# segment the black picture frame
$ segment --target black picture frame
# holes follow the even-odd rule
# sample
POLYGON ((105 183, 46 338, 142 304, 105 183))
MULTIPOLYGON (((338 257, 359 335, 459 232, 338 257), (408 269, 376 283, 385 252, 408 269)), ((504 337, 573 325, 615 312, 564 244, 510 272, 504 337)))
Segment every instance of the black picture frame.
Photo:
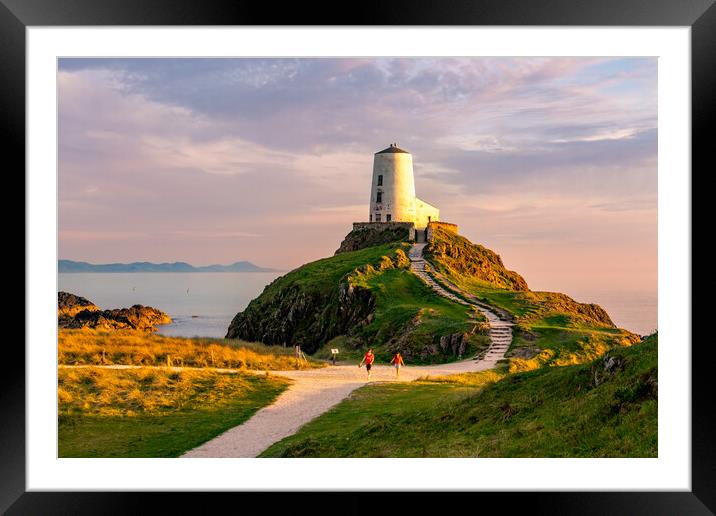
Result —
MULTIPOLYGON (((271 4, 265 2, 229 1, 129 0, 0 0, 0 104, 3 116, 0 125, 8 157, 14 156, 15 170, 25 167, 25 29, 30 26, 147 25, 425 25, 686 26, 691 27, 692 119, 692 278, 708 278, 706 288, 716 285, 706 266, 706 254, 696 252, 709 238, 695 239, 695 234, 708 236, 711 217, 706 209, 707 181, 716 170, 709 134, 716 118, 716 9, 711 0, 454 0, 448 3, 423 0, 379 2, 370 0, 352 4, 291 3, 271 4), (700 223, 706 232, 697 231, 700 223)), ((508 501, 511 509, 523 506, 532 513, 625 514, 712 514, 716 509, 716 451, 710 377, 709 341, 698 322, 708 320, 708 303, 697 303, 695 297, 692 306, 692 342, 681 343, 692 351, 692 490, 688 492, 593 492, 471 493, 466 495, 502 505, 508 501)), ((0 377, 0 408, 2 416, 0 438, 0 510, 12 514, 102 514, 148 512, 153 502, 160 502, 162 512, 190 510, 195 503, 204 513, 225 504, 228 497, 240 496, 245 510, 254 502, 267 503, 260 493, 208 493, 189 497, 190 493, 112 493, 26 492, 25 473, 25 350, 6 343, 4 372, 0 377)), ((359 493, 349 494, 341 502, 345 512, 363 512, 359 493)), ((401 510, 407 511, 425 504, 423 495, 413 494, 400 498, 401 510)), ((336 507, 325 498, 312 512, 336 512, 336 507)), ((293 504, 310 493, 293 493, 293 504)))

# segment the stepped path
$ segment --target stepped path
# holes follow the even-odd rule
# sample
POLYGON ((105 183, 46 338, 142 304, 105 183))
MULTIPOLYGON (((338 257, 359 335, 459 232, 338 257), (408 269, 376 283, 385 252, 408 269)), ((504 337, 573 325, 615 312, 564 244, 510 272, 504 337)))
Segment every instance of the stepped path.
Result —
MULTIPOLYGON (((271 373, 293 379, 292 385, 278 397, 273 404, 260 410, 246 422, 187 452, 182 456, 187 458, 246 457, 255 457, 274 443, 295 433, 302 426, 345 399, 352 391, 368 383, 365 368, 358 368, 356 364, 331 366, 321 369, 282 371, 271 371, 271 373)), ((403 366, 398 380, 392 367, 385 365, 374 365, 370 383, 379 382, 411 381, 422 377, 481 371, 494 367, 497 361, 503 357, 511 340, 511 325, 486 308, 464 300, 435 282, 425 271, 425 264, 422 253, 425 244, 415 244, 410 251, 411 270, 439 294, 462 304, 474 306, 484 314, 490 323, 491 344, 487 351, 473 358, 448 364, 429 366, 403 366)))
POLYGON ((474 295, 463 291, 450 282, 445 282, 446 287, 437 282, 426 270, 426 263, 423 254, 426 243, 414 243, 410 250, 408 255, 411 262, 411 271, 424 281, 434 292, 453 301, 469 306, 473 306, 486 317, 490 326, 490 336, 491 344, 487 351, 475 357, 497 361, 503 358, 512 340, 512 323, 496 312, 477 300, 474 295))

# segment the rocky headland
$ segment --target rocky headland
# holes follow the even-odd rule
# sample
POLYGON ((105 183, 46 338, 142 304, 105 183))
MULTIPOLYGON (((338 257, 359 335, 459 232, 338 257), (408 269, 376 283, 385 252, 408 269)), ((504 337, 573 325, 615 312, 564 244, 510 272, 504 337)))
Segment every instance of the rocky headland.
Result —
MULTIPOLYGON (((343 241, 334 256, 306 264, 275 280, 230 322, 226 337, 285 346, 300 344, 308 354, 331 346, 355 351, 371 345, 378 353, 389 357, 392 352, 399 351, 409 360, 427 363, 447 361, 484 349, 487 331, 482 328, 480 317, 466 306, 437 295, 411 269, 411 263, 406 254, 414 245, 408 241, 408 231, 399 224, 366 224, 356 225, 343 241)), ((506 268, 497 253, 437 224, 429 227, 431 235, 424 249, 424 273, 444 288, 473 304, 489 308, 502 319, 516 325, 517 337, 510 349, 512 353, 530 356, 547 347, 561 347, 556 357, 575 361, 567 354, 585 349, 604 351, 633 337, 628 331, 617 329, 608 314, 598 305, 577 302, 565 294, 532 291, 521 275, 506 268)))

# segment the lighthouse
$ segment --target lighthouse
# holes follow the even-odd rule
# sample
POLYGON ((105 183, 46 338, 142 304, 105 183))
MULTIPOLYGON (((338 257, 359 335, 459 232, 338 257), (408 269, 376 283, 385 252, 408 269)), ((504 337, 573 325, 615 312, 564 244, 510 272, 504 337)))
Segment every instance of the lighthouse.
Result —
POLYGON ((369 215, 369 222, 413 222, 416 228, 426 228, 429 222, 439 221, 439 209, 416 197, 412 155, 407 151, 400 148, 394 143, 387 148, 374 154, 374 158, 369 215))

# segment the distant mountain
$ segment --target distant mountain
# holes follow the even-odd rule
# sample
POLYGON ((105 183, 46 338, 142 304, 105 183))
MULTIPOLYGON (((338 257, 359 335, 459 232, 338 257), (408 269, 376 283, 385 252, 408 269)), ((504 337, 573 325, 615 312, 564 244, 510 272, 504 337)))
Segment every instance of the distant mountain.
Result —
POLYGON ((97 264, 68 260, 58 260, 58 270, 62 273, 81 273, 140 272, 185 272, 189 273, 194 272, 276 272, 276 269, 260 267, 248 261, 242 261, 227 265, 214 265, 195 267, 185 262, 163 263, 158 264, 149 262, 134 262, 126 264, 121 263, 97 264))

